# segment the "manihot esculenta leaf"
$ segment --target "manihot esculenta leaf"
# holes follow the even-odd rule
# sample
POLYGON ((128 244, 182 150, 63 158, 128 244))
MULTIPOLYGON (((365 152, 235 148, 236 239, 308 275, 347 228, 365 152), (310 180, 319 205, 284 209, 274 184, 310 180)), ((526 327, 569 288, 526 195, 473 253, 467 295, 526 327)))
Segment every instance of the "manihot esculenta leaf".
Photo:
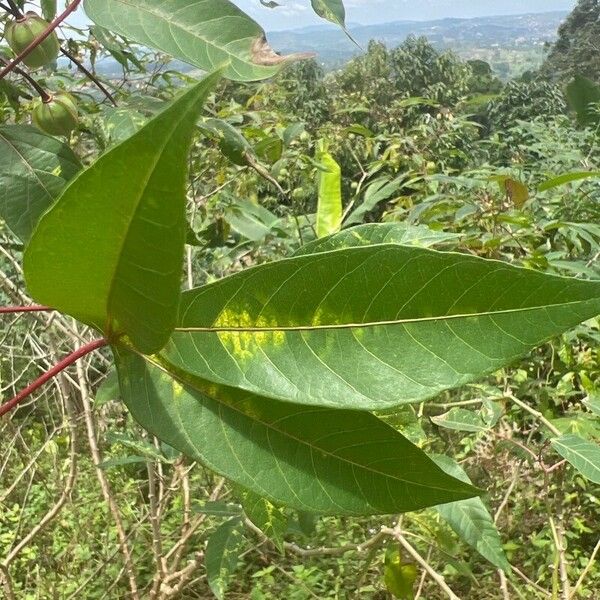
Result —
POLYGON ((398 432, 370 413, 301 406, 269 399, 238 389, 217 385, 172 369, 155 358, 142 357, 118 347, 115 351, 123 399, 134 417, 143 427, 170 445, 247 489, 276 503, 316 513, 347 515, 399 513, 475 496, 478 492, 475 488, 444 473, 427 455, 398 432))
POLYGON ((29 291, 37 301, 49 305, 101 330, 108 337, 116 333, 125 333, 140 351, 147 353, 158 351, 167 340, 174 327, 179 299, 186 226, 185 216, 187 153, 194 127, 205 98, 219 78, 213 74, 186 92, 133 136, 111 150, 76 178, 40 222, 25 253, 24 268, 29 291))
POLYGON ((12 231, 24 241, 28 241, 41 216, 52 204, 62 191, 68 181, 74 177, 81 168, 81 163, 69 146, 57 139, 42 132, 36 128, 25 125, 5 125, 0 128, 0 215, 12 231))
POLYGON ((97 24, 146 46, 155 48, 207 71, 211 71, 226 65, 224 75, 231 79, 243 81, 259 80, 273 76, 284 62, 305 56, 297 55, 283 57, 274 52, 267 43, 262 28, 229 0, 85 0, 84 5, 87 15, 97 24))
POLYGON ((306 255, 259 266, 209 285, 183 294, 178 327, 163 352, 163 358, 179 368, 217 383, 239 387, 265 396, 302 404, 378 411, 429 398, 444 390, 468 383, 511 362, 548 339, 600 313, 600 283, 551 276, 496 261, 414 247, 383 244, 306 255))

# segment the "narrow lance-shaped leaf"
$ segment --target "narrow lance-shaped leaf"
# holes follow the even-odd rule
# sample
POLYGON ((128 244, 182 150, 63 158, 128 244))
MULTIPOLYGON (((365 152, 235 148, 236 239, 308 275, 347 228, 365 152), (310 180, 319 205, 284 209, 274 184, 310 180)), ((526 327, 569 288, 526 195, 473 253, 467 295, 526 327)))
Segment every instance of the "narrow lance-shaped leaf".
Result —
MULTIPOLYGON (((439 514, 462 540, 474 548, 485 558, 498 568, 507 572, 511 569, 504 552, 501 538, 495 525, 493 519, 481 498, 472 498, 467 500, 441 505, 436 507, 439 514)), ((433 456, 433 461, 448 474, 465 482, 470 483, 468 476, 460 466, 453 460, 445 456, 433 456)))
POLYGON ((570 183, 584 180, 592 178, 600 178, 600 171, 584 171, 582 172, 565 173, 542 183, 538 188, 540 192, 545 191, 570 183))
POLYGON ((174 326, 179 299, 186 226, 185 216, 187 153, 195 123, 205 98, 218 80, 218 75, 212 75, 193 87, 133 136, 111 150, 75 179, 39 224, 25 254, 24 263, 25 275, 29 291, 36 300, 69 314, 109 335, 125 333, 139 350, 148 354, 159 350, 166 342, 174 326))
POLYGON ((323 141, 317 153, 317 160, 321 167, 318 171, 318 201, 316 231, 319 238, 324 237, 339 231, 341 227, 343 214, 341 184, 341 168, 330 153, 328 151, 323 141))
POLYGON ((472 497, 478 493, 473 487, 447 475, 422 451, 394 429, 369 413, 300 406, 268 399, 239 389, 216 385, 188 375, 181 371, 169 372, 169 367, 121 349, 115 349, 123 398, 135 419, 146 429, 170 445, 245 488, 278 504, 316 513, 347 515, 388 514, 416 510, 433 505, 472 497))
POLYGON ((87 15, 97 24, 146 46, 155 48, 207 71, 211 71, 226 65, 224 75, 231 79, 243 81, 261 80, 273 76, 284 63, 308 55, 279 56, 267 43, 264 32, 259 25, 229 0, 126 0, 85 0, 84 5, 87 15))
POLYGON ((62 191, 69 180, 73 178, 81 168, 80 160, 67 145, 55 138, 45 134, 36 128, 25 125, 5 125, 0 128, 0 215, 12 231, 23 241, 28 241, 41 216, 52 204, 62 191))
POLYGON ((552 440, 552 445, 554 449, 586 478, 595 483, 600 485, 600 445, 593 442, 587 441, 576 435, 569 434, 552 440))
POLYGON ((600 283, 552 276, 498 262, 455 253, 444 253, 422 248, 386 244, 351 248, 292 258, 254 268, 183 294, 179 325, 162 356, 176 366, 211 381, 239 387, 274 398, 302 404, 377 410, 430 398, 444 390, 464 385, 513 361, 546 340, 600 313, 600 283))
POLYGON ((236 517, 225 522, 212 534, 207 543, 205 561, 208 582, 212 592, 219 600, 223 600, 231 579, 239 561, 240 548, 243 542, 243 537, 241 531, 241 520, 236 517))

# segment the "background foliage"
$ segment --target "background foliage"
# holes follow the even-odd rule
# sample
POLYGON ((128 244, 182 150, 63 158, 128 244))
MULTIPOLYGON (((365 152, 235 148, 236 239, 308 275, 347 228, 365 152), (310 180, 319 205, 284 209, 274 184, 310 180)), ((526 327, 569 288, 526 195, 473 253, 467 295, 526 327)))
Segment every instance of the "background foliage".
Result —
MULTIPOLYGON (((590 559, 598 551, 600 399, 600 321, 594 317, 479 382, 378 416, 435 459, 439 469, 488 491, 486 496, 393 517, 325 517, 278 506, 224 480, 143 430, 124 407, 107 352, 90 356, 1 425, 0 553, 5 584, 17 598, 223 597, 240 598, 564 598, 594 598, 600 586, 600 568, 590 559)), ((598 120, 578 120, 566 89, 575 73, 600 83, 598 53, 589 49, 598 20, 598 1, 581 0, 540 72, 503 83, 484 62, 464 62, 450 52, 438 51, 422 38, 411 38, 395 49, 373 41, 364 54, 337 71, 325 73, 314 60, 295 62, 264 83, 222 82, 208 96, 189 159, 189 177, 185 183, 189 222, 184 270, 187 289, 309 249, 311 244, 346 244, 349 240, 315 241, 324 209, 342 201, 342 214, 327 212, 329 231, 352 225, 386 224, 385 241, 459 251, 464 256, 496 259, 542 273, 597 279, 600 237, 598 170, 598 120), (562 173, 585 173, 554 187, 542 184, 562 173)), ((187 50, 174 50, 174 36, 127 41, 111 15, 99 12, 94 26, 83 32, 63 27, 63 46, 94 68, 108 55, 122 66, 119 78, 99 78, 118 102, 116 108, 66 60, 35 73, 37 82, 51 91, 69 91, 78 101, 80 125, 62 142, 29 126, 35 93, 18 73, 1 81, 0 109, 1 305, 27 302, 22 271, 23 239, 29 238, 38 209, 32 202, 24 220, 12 219, 10 208, 24 201, 2 179, 24 151, 34 148, 35 173, 47 183, 37 201, 48 203, 79 170, 138 131, 198 75, 181 72, 164 51, 188 60, 187 50), (28 126, 16 144, 11 141, 16 126, 28 126)), ((65 315, 2 318, 1 386, 5 400, 86 337, 88 330, 65 315)), ((342 14, 321 1, 314 9, 343 24, 342 14)), ((241 80, 254 78, 244 57, 233 69, 241 80)), ((106 198, 118 200, 118 182, 112 178, 106 188, 106 198)), ((103 2, 89 0, 87 8, 92 16, 103 2)), ((28 182, 33 170, 25 166, 19 176, 28 182)), ((128 181, 136 165, 133 159, 123 179, 128 181)))

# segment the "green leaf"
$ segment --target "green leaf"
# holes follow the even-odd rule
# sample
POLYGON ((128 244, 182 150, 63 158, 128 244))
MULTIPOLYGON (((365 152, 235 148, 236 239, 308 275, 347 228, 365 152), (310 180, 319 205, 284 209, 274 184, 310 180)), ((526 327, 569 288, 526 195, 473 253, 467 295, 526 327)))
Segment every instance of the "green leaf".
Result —
POLYGON ((111 145, 119 143, 130 137, 140 130, 147 121, 146 117, 136 110, 127 108, 117 108, 110 106, 102 108, 101 122, 107 137, 107 141, 111 145))
POLYGON ((591 395, 584 401, 584 405, 595 415, 600 417, 600 396, 596 395, 591 395))
POLYGON ((345 29, 345 8, 342 0, 311 0, 313 9, 318 16, 339 25, 345 29))
POLYGON ((112 367, 98 388, 95 397, 95 406, 97 407, 112 401, 120 398, 120 393, 117 373, 115 368, 112 367))
POLYGON ((579 125, 584 126, 592 126, 598 123, 599 116, 597 113, 591 110, 591 105, 600 103, 600 86, 594 82, 580 75, 576 75, 572 82, 567 86, 567 97, 570 107, 576 112, 579 125))
POLYGON ((84 5, 87 16, 97 24, 111 31, 127 37, 142 45, 160 50, 206 71, 211 71, 225 66, 224 75, 232 80, 251 81, 273 77, 284 63, 307 55, 292 55, 283 57, 274 52, 266 41, 264 32, 259 25, 228 0, 170 0, 167 9, 163 0, 85 0, 84 5))
POLYGON ((455 253, 444 253, 422 248, 387 244, 352 248, 301 256, 259 266, 183 294, 178 327, 161 356, 177 367, 213 382, 246 389, 257 394, 300 404, 369 410, 381 410, 428 399, 447 389, 459 387, 508 364, 550 338, 600 313, 600 283, 552 276, 498 262, 455 253))
POLYGON ((192 510, 195 512, 217 517, 239 517, 243 516, 243 512, 242 507, 238 504, 229 503, 222 501, 215 501, 201 502, 195 501, 192 505, 192 510))
POLYGON ((187 153, 194 126, 206 97, 218 80, 218 74, 205 79, 184 94, 133 136, 111 150, 75 179, 39 224, 25 254, 24 267, 28 289, 35 300, 53 307, 97 328, 107 336, 124 332, 141 352, 150 353, 157 351, 165 344, 174 326, 179 301, 186 226, 185 218, 187 153))
POLYGON ((224 218, 233 230, 239 233, 251 241, 259 241, 263 239, 272 232, 274 227, 278 220, 275 215, 263 207, 248 201, 239 201, 231 206, 225 211, 224 218))
POLYGON ((5 125, 0 127, 0 215, 5 221, 8 227, 24 242, 28 241, 41 216, 52 204, 62 191, 68 181, 74 177, 81 168, 80 161, 68 146, 54 137, 47 135, 36 128, 25 125, 5 125))
POLYGON ((245 492, 243 496, 243 500, 242 504, 246 515, 250 521, 268 537, 275 545, 279 551, 283 554, 284 550, 284 539, 288 526, 288 519, 285 510, 281 507, 275 505, 265 498, 250 492, 245 492))
POLYGON ((488 430, 490 428, 484 420, 479 412, 476 412, 456 407, 451 409, 442 415, 431 417, 432 422, 441 427, 453 430, 472 432, 480 432, 488 430))
POLYGON ((317 220, 316 227, 317 237, 322 238, 339 231, 341 227, 343 214, 341 183, 341 168, 330 153, 328 152, 323 141, 320 148, 317 153, 317 160, 321 167, 318 172, 318 197, 317 220))
POLYGON ((46 21, 51 21, 55 18, 57 11, 57 0, 41 0, 40 4, 42 11, 42 15, 46 21))
POLYGON ((209 586, 214 594, 219 600, 223 600, 231 579, 238 565, 240 549, 243 542, 243 537, 241 531, 241 521, 237 518, 233 518, 220 526, 210 537, 206 546, 205 559, 205 564, 209 586))
POLYGON ((414 596, 414 585, 416 581, 418 573, 416 565, 408 563, 403 565, 400 550, 389 548, 385 555, 384 576, 384 581, 389 592, 396 598, 400 600, 413 600, 414 596))
POLYGON ((318 253, 347 248, 380 244, 394 244, 425 247, 430 247, 459 240, 461 235, 432 230, 423 225, 411 225, 404 223, 386 223, 384 224, 367 224, 357 226, 307 244, 294 253, 294 256, 299 256, 318 253))
MULTIPOLYGON (((441 517, 463 541, 475 549, 494 566, 507 572, 511 569, 504 552, 501 538, 495 525, 493 519, 481 498, 473 498, 435 507, 441 517)), ((448 474, 467 483, 471 483, 468 476, 460 466, 453 460, 445 456, 431 456, 435 463, 448 474)))
POLYGON ((576 435, 566 435, 552 440, 552 445, 555 450, 574 467, 587 479, 597 484, 600 484, 600 445, 587 441, 576 435))
POLYGON ((448 476, 421 450, 412 444, 397 431, 369 413, 299 406, 267 399, 237 389, 213 384, 180 372, 168 373, 168 367, 121 349, 115 349, 123 399, 134 417, 144 428, 180 451, 245 488, 277 504, 317 513, 347 515, 390 514, 415 510, 440 503, 472 497, 478 493, 473 487, 448 476))
POLYGON ((224 120, 212 118, 203 122, 200 127, 204 130, 213 135, 219 142, 220 149, 224 156, 233 163, 239 166, 249 166, 249 158, 254 155, 253 148, 241 133, 232 125, 224 120))
POLYGON ((362 204, 349 215, 345 222, 346 225, 349 225, 361 223, 366 215, 377 207, 380 203, 390 199, 398 190, 401 186, 401 181, 397 179, 392 181, 386 178, 381 178, 370 185, 366 190, 362 204))
POLYGON ((545 191, 576 181, 592 178, 600 178, 600 171, 584 171, 582 172, 566 173, 546 181, 541 184, 538 189, 541 192, 545 191))

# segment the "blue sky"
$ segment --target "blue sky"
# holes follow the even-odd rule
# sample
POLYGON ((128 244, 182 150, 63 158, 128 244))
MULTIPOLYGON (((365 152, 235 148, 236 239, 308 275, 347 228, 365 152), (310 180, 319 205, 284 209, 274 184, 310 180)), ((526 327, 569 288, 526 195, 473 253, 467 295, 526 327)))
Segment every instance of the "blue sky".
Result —
MULTIPOLYGON (((505 14, 519 14, 527 12, 540 12, 570 9, 576 4, 576 0, 496 0, 345 0, 348 22, 364 24, 380 23, 398 20, 425 20, 449 17, 470 17, 505 14)), ((249 13, 268 30, 297 28, 318 23, 319 19, 314 16, 310 7, 310 0, 278 0, 281 6, 275 9, 268 9, 261 6, 259 0, 232 0, 249 13)))
MULTIPOLYGON (((570 9, 576 4, 576 0, 492 0, 345 0, 348 23, 370 24, 401 20, 426 20, 452 16, 457 17, 469 17, 504 14, 518 14, 526 12, 539 12, 570 9)), ((278 0, 281 6, 275 9, 268 9, 262 6, 258 0, 233 0, 237 5, 250 14, 268 30, 292 29, 323 22, 314 15, 310 7, 310 0, 278 0)), ((81 10, 71 21, 75 24, 86 24, 86 18, 81 10)))

